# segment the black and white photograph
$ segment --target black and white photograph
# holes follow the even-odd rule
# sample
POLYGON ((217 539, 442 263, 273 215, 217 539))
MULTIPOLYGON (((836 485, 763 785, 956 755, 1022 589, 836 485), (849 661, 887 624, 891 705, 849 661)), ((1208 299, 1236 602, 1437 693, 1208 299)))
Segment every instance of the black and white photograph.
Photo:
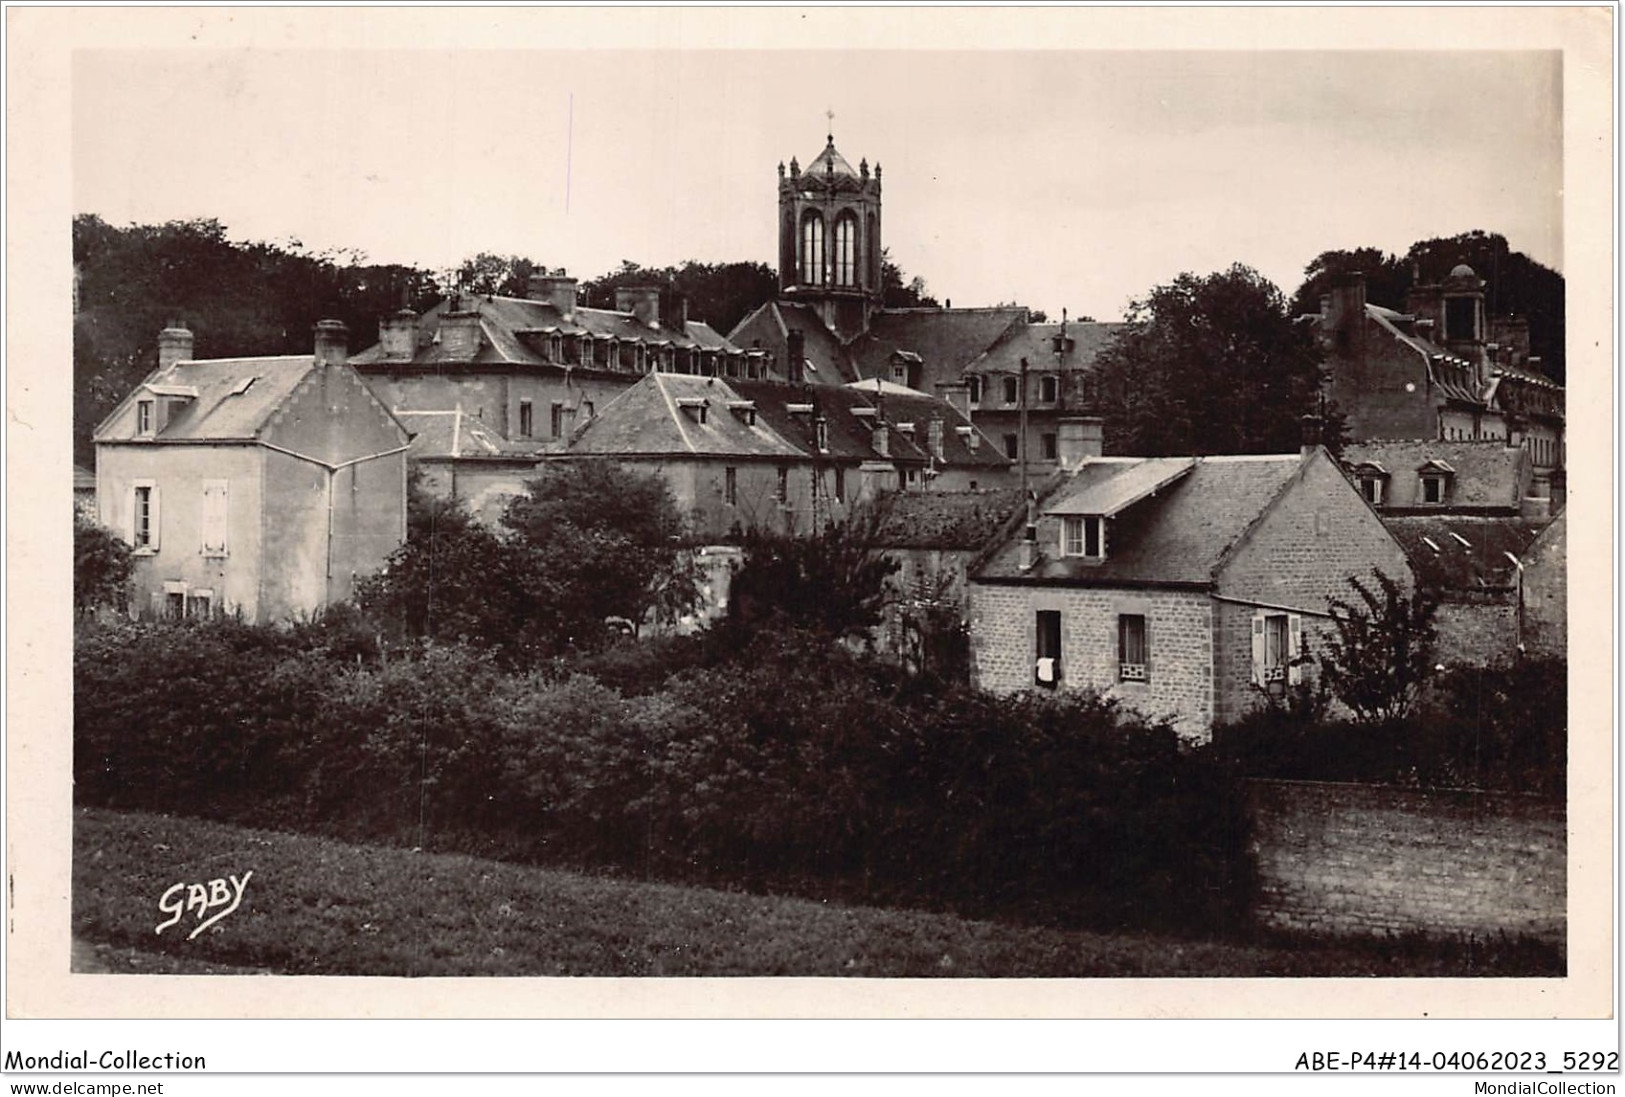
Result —
MULTIPOLYGON (((348 1016, 351 989, 409 1007, 429 982, 482 1011, 581 1009, 607 987, 680 1014, 685 987, 741 996, 729 1015, 906 1015, 946 991, 958 1016, 1328 1016, 1327 989, 1357 981, 1371 1016, 1407 1016, 1447 990, 1463 1016, 1597 1016, 1613 996, 1606 864, 1611 798, 1608 572, 1570 601, 1570 525, 1606 570, 1613 490, 1607 448, 1612 377, 1607 312, 1612 215, 1576 222, 1576 159, 1577 110, 1613 62, 1607 9, 1519 12, 1530 33, 1490 45, 1482 9, 1434 12, 1409 40, 1375 12, 1300 10, 1301 40, 1262 39, 1241 11, 1186 12, 1189 28, 1238 20, 1229 39, 1175 32, 1000 45, 951 20, 922 46, 897 35, 929 11, 823 10, 753 47, 766 12, 741 9, 741 38, 621 29, 596 11, 499 11, 477 49, 434 13, 331 11, 247 22, 203 9, 122 43, 100 35, 65 53, 62 194, 54 198, 47 326, 64 361, 10 363, 57 386, 41 519, 64 554, 72 480, 71 571, 38 590, 12 550, 9 598, 49 596, 56 697, 27 730, 54 739, 38 791, 10 719, 11 858, 35 803, 68 844, 39 976, 95 990, 103 1016, 142 1016, 142 985, 198 987, 207 1000, 164 999, 157 1015, 203 1015, 216 995, 246 1015, 348 1016), (1583 672, 1601 710, 1569 708, 1583 672)), ((30 490, 12 418, 10 514, 30 490)), ((8 599, 12 653, 30 626, 8 599)))

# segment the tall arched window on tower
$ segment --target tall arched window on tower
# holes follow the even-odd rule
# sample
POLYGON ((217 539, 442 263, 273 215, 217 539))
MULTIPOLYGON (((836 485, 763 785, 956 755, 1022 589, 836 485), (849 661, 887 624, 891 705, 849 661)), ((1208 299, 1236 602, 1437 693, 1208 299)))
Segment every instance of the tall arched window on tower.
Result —
POLYGON ((851 211, 844 211, 837 217, 834 228, 834 278, 836 286, 849 287, 856 285, 856 253, 857 219, 851 211))
POLYGON ((805 216, 802 223, 801 282, 807 285, 824 285, 824 226, 822 216, 815 211, 809 211, 805 216))

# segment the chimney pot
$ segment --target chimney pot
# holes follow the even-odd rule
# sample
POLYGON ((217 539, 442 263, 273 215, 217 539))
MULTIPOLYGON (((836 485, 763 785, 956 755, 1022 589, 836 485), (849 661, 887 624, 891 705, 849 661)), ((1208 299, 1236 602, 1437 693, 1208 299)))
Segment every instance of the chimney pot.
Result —
POLYGON ((633 314, 639 322, 650 328, 658 328, 660 324, 660 304, 661 286, 624 286, 616 288, 616 310, 633 314))
POLYGON ((192 359, 194 354, 194 334, 182 324, 173 321, 158 335, 158 366, 161 371, 165 371, 173 367, 178 362, 192 359))
POLYGON ((800 329, 791 329, 787 335, 787 381, 792 384, 802 384, 805 373, 805 335, 800 329))
POLYGON ((566 320, 573 320, 577 302, 578 280, 561 274, 532 273, 527 282, 527 299, 551 305, 566 320))
POLYGON ((319 366, 335 366, 345 364, 347 360, 348 344, 348 334, 346 325, 340 320, 329 319, 319 321, 314 327, 314 355, 319 366))

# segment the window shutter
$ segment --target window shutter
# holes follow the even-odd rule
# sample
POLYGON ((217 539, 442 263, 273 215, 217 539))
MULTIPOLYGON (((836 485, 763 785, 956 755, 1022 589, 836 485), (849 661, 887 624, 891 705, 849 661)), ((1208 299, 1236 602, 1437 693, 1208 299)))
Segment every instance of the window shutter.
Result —
POLYGON ((1252 683, 1262 687, 1265 683, 1265 661, 1266 657, 1265 634, 1265 614, 1256 612, 1251 620, 1252 683))
POLYGON ((150 491, 150 528, 149 547, 155 552, 159 550, 161 546, 160 537, 161 533, 160 490, 158 486, 152 485, 150 491))
POLYGON ((1288 617, 1288 679, 1290 684, 1297 685, 1302 681, 1302 667, 1299 662, 1302 646, 1302 620, 1300 615, 1293 614, 1288 617))
POLYGON ((207 556, 225 556, 227 552, 228 485, 226 480, 211 479, 202 481, 202 553, 207 556))

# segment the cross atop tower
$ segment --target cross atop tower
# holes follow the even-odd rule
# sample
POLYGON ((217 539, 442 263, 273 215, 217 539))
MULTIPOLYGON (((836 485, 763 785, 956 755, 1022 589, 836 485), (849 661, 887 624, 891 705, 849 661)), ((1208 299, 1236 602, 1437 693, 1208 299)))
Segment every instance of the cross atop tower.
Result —
POLYGON ((832 134, 834 113, 832 109, 826 109, 826 115, 829 127, 827 135, 827 139, 830 144, 833 144, 833 136, 832 134))

